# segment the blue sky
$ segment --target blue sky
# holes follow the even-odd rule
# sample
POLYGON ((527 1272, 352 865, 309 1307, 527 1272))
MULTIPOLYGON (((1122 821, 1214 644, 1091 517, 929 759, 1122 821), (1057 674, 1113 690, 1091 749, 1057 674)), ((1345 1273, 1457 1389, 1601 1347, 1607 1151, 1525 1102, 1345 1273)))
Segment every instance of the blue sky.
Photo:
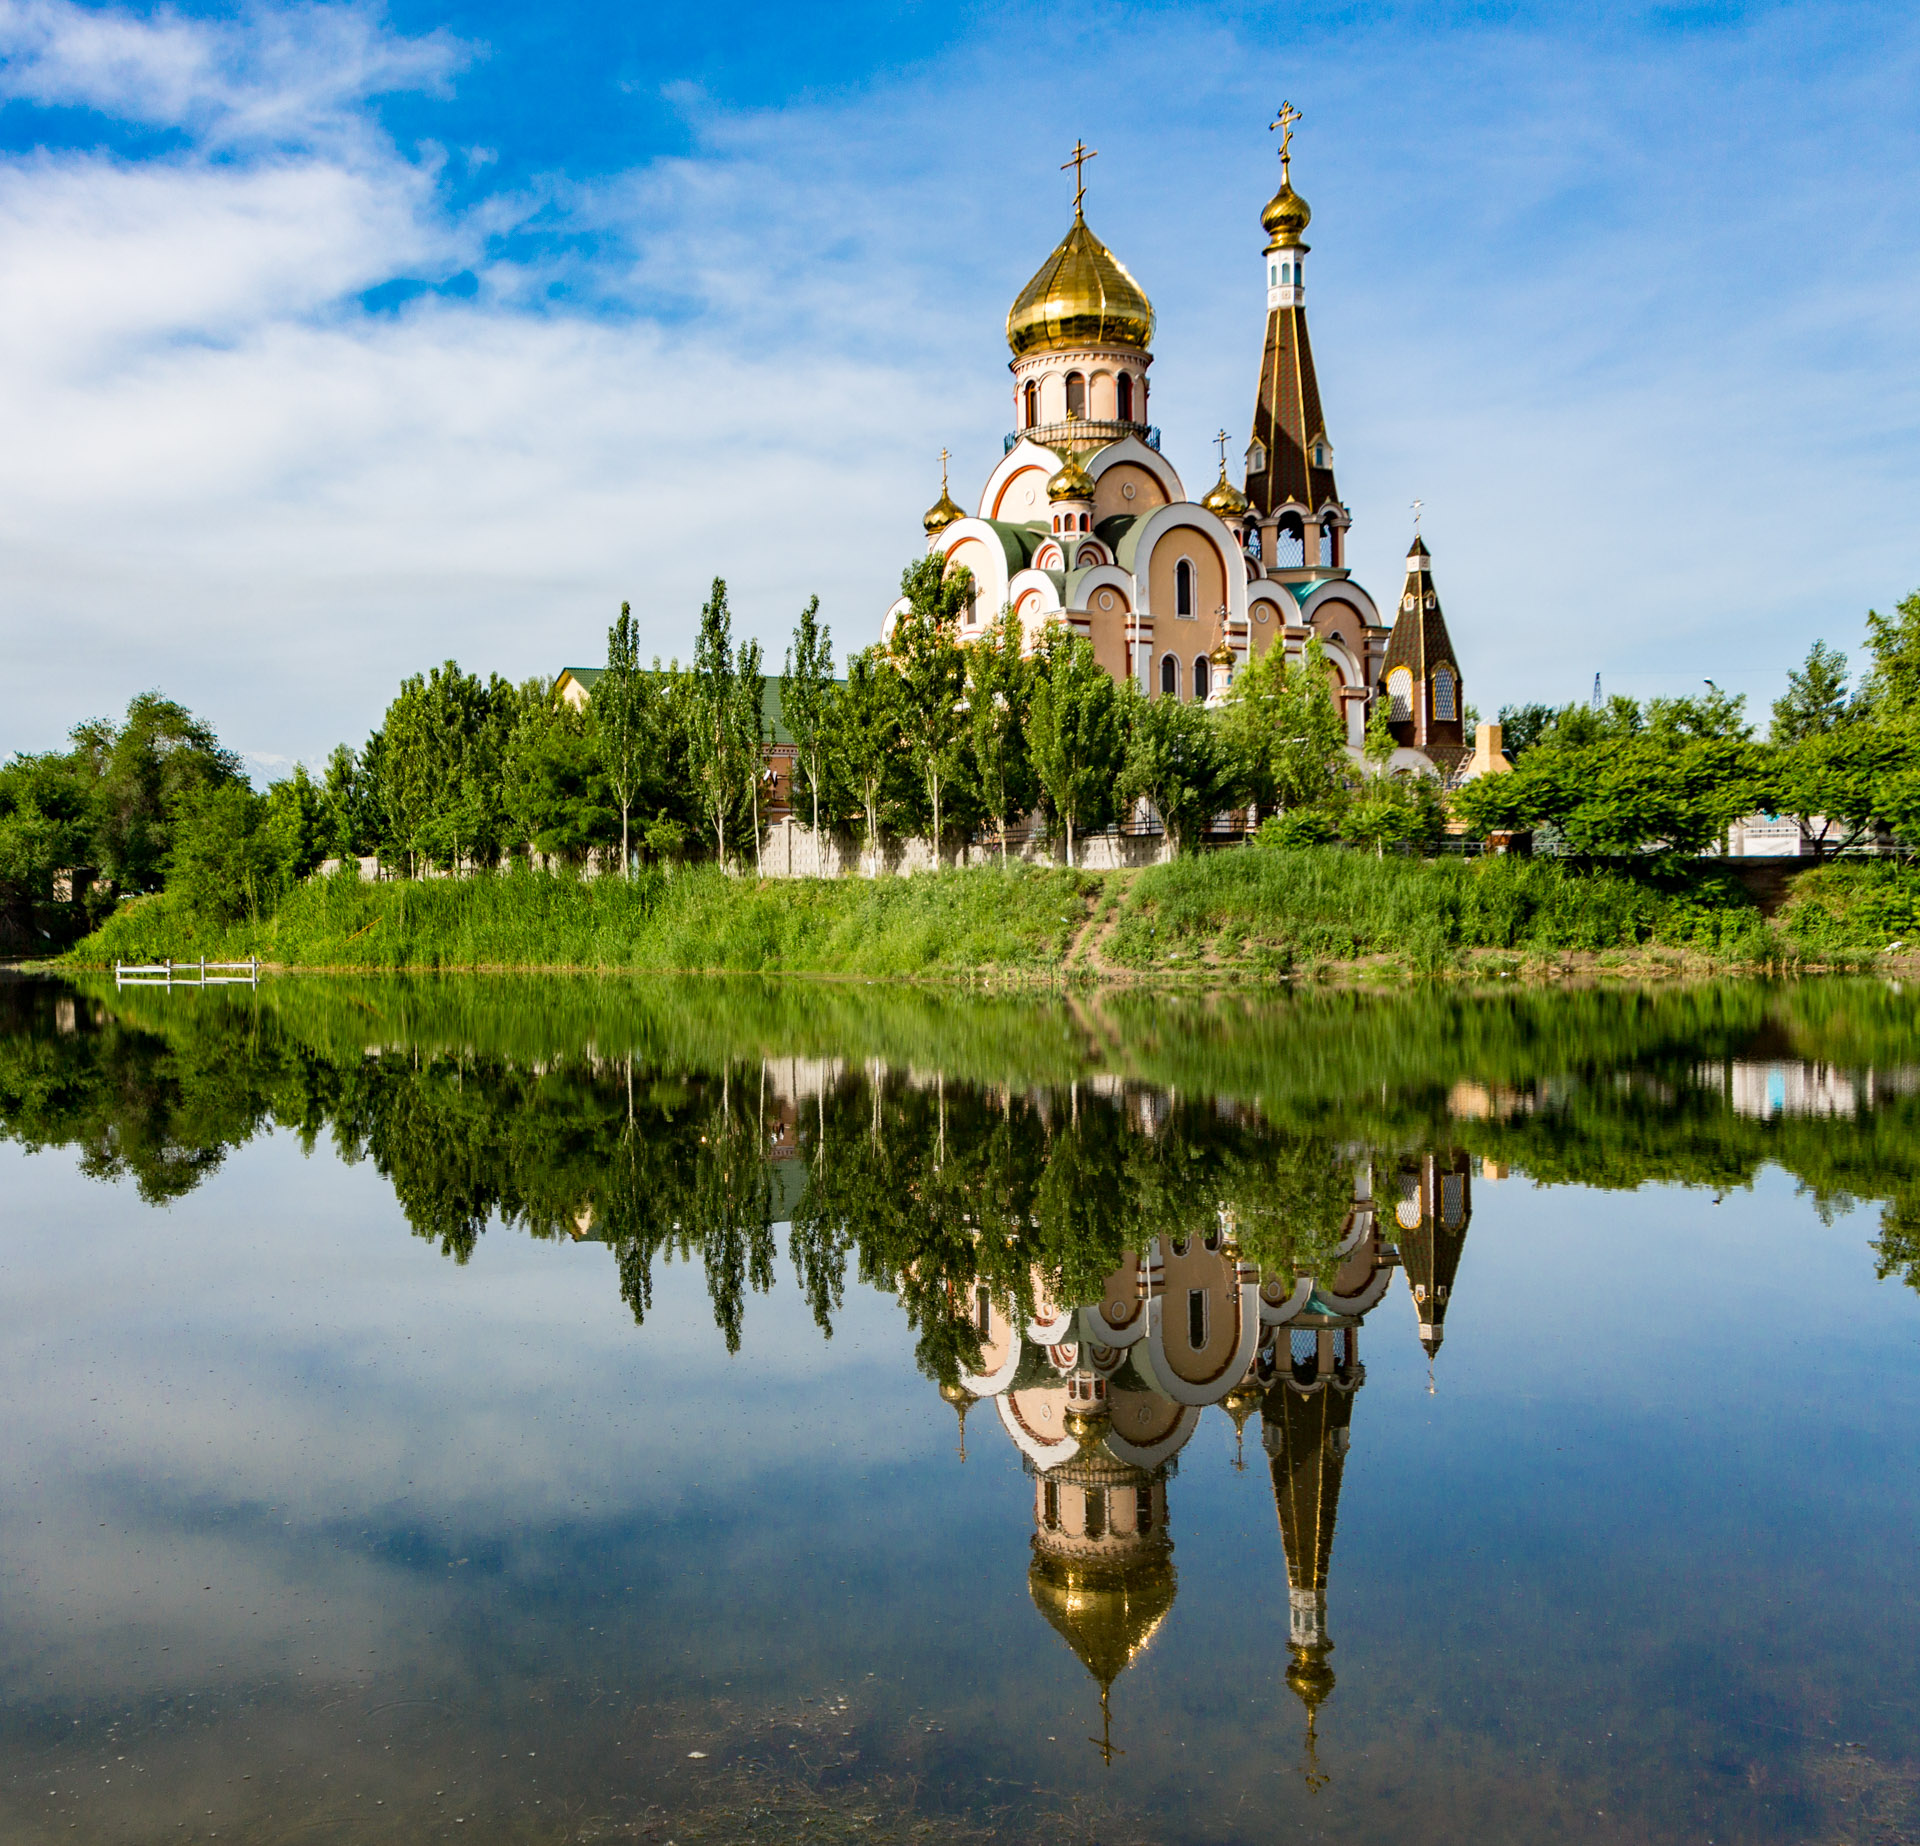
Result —
POLYGON ((1856 648, 1864 613, 1920 586, 1911 497, 1920 458, 1915 220, 1920 22, 1898 7, 1416 8, 878 6, 730 10, 337 4, 165 10, 3 0, 0 55, 0 749, 48 747, 76 720, 156 684, 205 713, 262 773, 366 733, 401 675, 446 657, 517 678, 596 658, 622 597, 662 655, 684 650, 708 579, 728 578, 739 622, 778 657, 798 606, 816 590, 842 644, 871 640, 951 447, 957 497, 975 493, 1009 424, 1004 309, 1066 225, 1071 183, 1056 169, 1077 134, 1093 145, 1088 217, 1157 302, 1154 414, 1191 488, 1204 492, 1216 426, 1245 437, 1262 326, 1258 213, 1276 178, 1268 122, 1283 95, 1303 109, 1294 178, 1314 207, 1309 310, 1358 576, 1390 604, 1416 496, 1474 703, 1583 697, 1598 670, 1612 691, 1683 692, 1708 675, 1765 705, 1815 637, 1856 648))

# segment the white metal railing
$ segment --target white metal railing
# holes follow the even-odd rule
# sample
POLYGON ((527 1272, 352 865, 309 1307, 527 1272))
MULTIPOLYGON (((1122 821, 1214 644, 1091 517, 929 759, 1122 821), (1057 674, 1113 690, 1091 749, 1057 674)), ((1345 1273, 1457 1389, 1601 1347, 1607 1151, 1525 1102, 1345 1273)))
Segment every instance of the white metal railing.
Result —
POLYGON ((243 962, 211 962, 207 960, 176 962, 170 959, 150 964, 114 964, 116 987, 139 985, 204 987, 211 985, 242 984, 257 987, 259 964, 256 957, 243 962))

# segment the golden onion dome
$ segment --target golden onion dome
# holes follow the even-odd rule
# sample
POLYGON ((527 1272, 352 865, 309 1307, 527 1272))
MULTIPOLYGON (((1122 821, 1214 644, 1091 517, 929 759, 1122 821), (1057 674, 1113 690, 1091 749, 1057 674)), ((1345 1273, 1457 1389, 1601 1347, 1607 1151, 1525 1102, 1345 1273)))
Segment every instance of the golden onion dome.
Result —
POLYGON ((1311 211, 1306 201, 1296 193, 1283 169, 1282 186, 1263 210, 1261 222, 1270 235, 1269 250, 1299 244, 1311 218, 1311 211))
POLYGON ((1095 482, 1076 456, 1069 454, 1065 463, 1048 481, 1046 490, 1050 502, 1073 500, 1092 500, 1095 490, 1095 482))
POLYGON ((933 537, 966 516, 963 509, 954 502, 943 483, 942 496, 923 514, 923 526, 928 536, 933 537))
POLYGON ((1250 503, 1244 495, 1228 481, 1223 464, 1219 481, 1202 502, 1205 508, 1225 521, 1238 520, 1249 511, 1250 503))
POLYGON ((1214 666, 1220 668, 1231 668, 1235 663, 1235 655, 1223 638, 1210 653, 1209 658, 1214 666))
POLYGON ((1035 350, 1055 350, 1086 345, 1126 347, 1146 351, 1154 330, 1153 306, 1126 269, 1089 229, 1078 209, 1071 229, 1018 296, 1007 317, 1006 336, 1015 358, 1035 350))

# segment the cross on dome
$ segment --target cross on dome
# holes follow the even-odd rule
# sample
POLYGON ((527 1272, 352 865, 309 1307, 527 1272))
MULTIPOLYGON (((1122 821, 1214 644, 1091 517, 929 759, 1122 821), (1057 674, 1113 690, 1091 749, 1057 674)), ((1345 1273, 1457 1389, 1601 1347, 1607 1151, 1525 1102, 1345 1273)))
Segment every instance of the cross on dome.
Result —
POLYGON ((1282 132, 1283 137, 1279 153, 1283 163, 1283 178, 1290 159, 1290 145, 1294 125, 1303 118, 1301 113, 1293 107, 1289 101, 1283 101, 1278 116, 1270 125, 1270 131, 1278 130, 1282 132))
POLYGON ((1067 162, 1062 163, 1060 170, 1065 171, 1070 165, 1076 172, 1076 190, 1074 204, 1076 216, 1082 212, 1085 188, 1084 183, 1084 161, 1098 156, 1098 150, 1087 149, 1080 138, 1076 136, 1076 145, 1067 162))

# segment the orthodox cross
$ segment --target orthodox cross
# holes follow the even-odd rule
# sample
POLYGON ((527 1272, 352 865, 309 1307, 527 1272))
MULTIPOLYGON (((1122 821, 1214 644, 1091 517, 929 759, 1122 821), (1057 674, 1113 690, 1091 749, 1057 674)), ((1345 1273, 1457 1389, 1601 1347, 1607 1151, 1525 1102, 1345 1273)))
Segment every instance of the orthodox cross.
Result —
POLYGON ((1277 119, 1270 124, 1270 131, 1279 130, 1284 134, 1279 154, 1284 166, 1290 161, 1290 143, 1294 125, 1302 118, 1301 112, 1294 109, 1290 102, 1283 101, 1277 119))
POLYGON ((1419 532, 1421 516, 1424 504, 1422 500, 1417 499, 1410 504, 1414 517, 1415 534, 1419 532))
POLYGON ((1228 439, 1228 433, 1223 429, 1216 433, 1216 441, 1219 446, 1222 477, 1225 478, 1226 466, 1226 446, 1228 439))
POLYGON ((943 498, 948 494, 948 465, 950 458, 949 452, 944 446, 941 452, 942 472, 942 488, 943 498))
POLYGON ((1068 162, 1063 163, 1060 170, 1064 171, 1070 165, 1076 171, 1076 192, 1074 201, 1076 214, 1081 213, 1084 196, 1084 163, 1086 159, 1097 157, 1098 150, 1086 149, 1078 136, 1075 147, 1068 162))

